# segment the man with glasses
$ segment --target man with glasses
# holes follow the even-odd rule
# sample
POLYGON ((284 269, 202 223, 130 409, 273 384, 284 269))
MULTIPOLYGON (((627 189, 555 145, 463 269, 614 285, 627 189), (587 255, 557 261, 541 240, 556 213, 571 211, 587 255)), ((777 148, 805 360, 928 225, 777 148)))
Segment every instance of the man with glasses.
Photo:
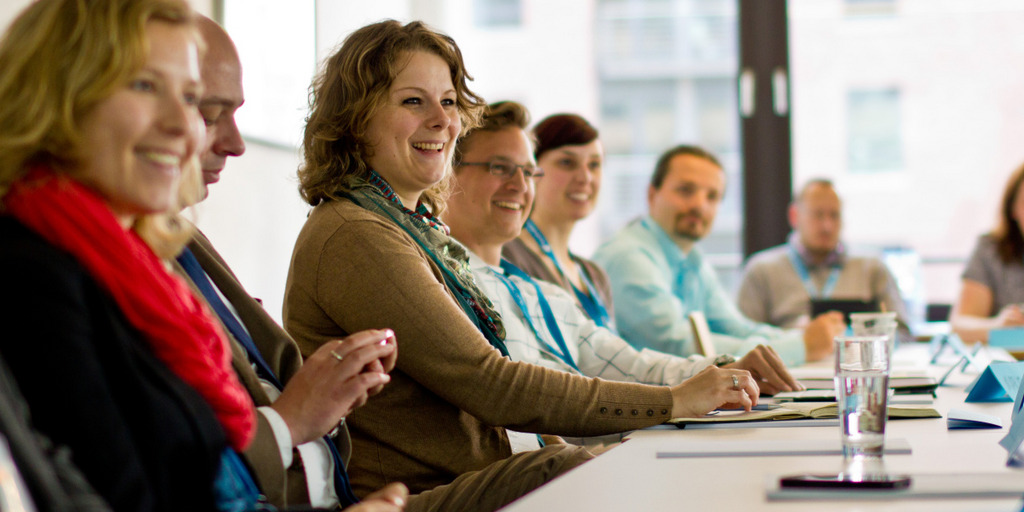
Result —
POLYGON ((486 167, 490 174, 508 179, 513 178, 521 171, 525 179, 538 178, 544 176, 544 170, 532 164, 519 165, 498 159, 491 162, 459 162, 459 167, 474 166, 486 167))
MULTIPOLYGON (((716 361, 700 356, 683 358, 648 350, 636 350, 626 341, 590 320, 566 291, 556 285, 535 280, 501 258, 501 246, 518 236, 529 214, 534 198, 534 179, 542 179, 543 171, 535 165, 527 132, 528 112, 516 102, 501 102, 490 105, 483 118, 483 125, 459 140, 455 153, 455 183, 443 217, 453 236, 470 250, 470 266, 477 284, 488 297, 501 316, 506 332, 505 343, 512 359, 559 370, 605 379, 659 385, 675 385, 711 366, 716 361)), ((748 370, 757 377, 762 391, 768 393, 799 388, 773 350, 767 347, 759 347, 741 360, 727 366, 748 370)), ((525 438, 523 442, 536 444, 536 439, 525 438)), ((621 414, 635 414, 630 410, 621 414)))

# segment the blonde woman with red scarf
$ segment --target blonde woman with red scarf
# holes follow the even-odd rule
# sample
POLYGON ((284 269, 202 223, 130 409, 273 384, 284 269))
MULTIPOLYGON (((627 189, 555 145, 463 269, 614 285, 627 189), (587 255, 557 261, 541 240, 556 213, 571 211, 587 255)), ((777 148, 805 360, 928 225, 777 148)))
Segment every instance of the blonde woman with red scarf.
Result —
POLYGON ((115 511, 252 510, 253 484, 237 454, 250 443, 255 425, 252 403, 231 369, 229 351, 221 331, 180 280, 170 275, 162 259, 175 255, 191 234, 172 215, 183 200, 194 200, 200 189, 196 155, 204 132, 195 102, 202 90, 198 69, 200 44, 188 5, 180 0, 42 0, 29 6, 11 25, 0 44, 0 260, 4 270, 0 283, 0 348, 26 397, 37 428, 58 443, 71 447, 74 461, 115 511))

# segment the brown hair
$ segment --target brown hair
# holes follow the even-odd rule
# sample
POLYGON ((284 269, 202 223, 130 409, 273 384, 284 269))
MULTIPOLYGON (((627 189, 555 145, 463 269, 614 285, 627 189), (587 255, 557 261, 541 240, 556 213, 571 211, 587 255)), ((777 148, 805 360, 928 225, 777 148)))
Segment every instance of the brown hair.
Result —
POLYGON ((525 131, 530 121, 530 115, 526 107, 515 101, 501 101, 487 105, 480 119, 480 125, 458 139, 454 154, 454 165, 458 166, 468 145, 478 133, 496 132, 509 127, 514 127, 525 131))
MULTIPOLYGON (((391 19, 363 27, 350 34, 325 64, 312 83, 310 94, 310 113, 307 118, 303 141, 304 161, 298 171, 300 195, 312 206, 335 197, 348 189, 348 179, 352 176, 369 177, 368 158, 370 149, 365 138, 370 120, 386 101, 388 90, 406 62, 400 57, 403 52, 424 51, 437 55, 449 65, 452 82, 456 92, 456 106, 462 122, 462 135, 475 126, 484 107, 484 101, 467 87, 472 78, 466 71, 461 51, 453 39, 418 21, 403 25, 391 19)), ((422 201, 437 213, 442 209, 451 174, 423 194, 422 201)))
POLYGON ((598 138, 599 134, 597 129, 581 116, 574 114, 563 113, 549 116, 538 123, 532 130, 537 142, 534 153, 535 158, 540 159, 541 155, 545 152, 565 146, 571 146, 589 144, 598 138))
MULTIPOLYGON (((89 112, 127 82, 145 63, 149 53, 146 24, 153 20, 194 28, 191 10, 186 2, 178 0, 41 0, 30 5, 14 20, 0 42, 0 196, 33 165, 45 165, 73 176, 80 163, 82 120, 89 112)), ((190 227, 170 214, 141 215, 133 228, 163 257, 180 250, 191 234, 190 227)), ((182 169, 181 193, 187 198, 201 193, 198 155, 182 169)), ((200 46, 201 40, 196 32, 195 40, 200 46)))
POLYGON ((996 228, 991 233, 995 241, 998 255, 1005 263, 1018 263, 1024 260, 1024 237, 1021 232, 1021 225, 1014 217, 1013 207, 1024 179, 1024 165, 1021 165, 1012 173, 1003 193, 1000 209, 999 221, 996 228))
POLYGON ((668 150, 661 155, 656 163, 655 170, 652 176, 650 184, 654 189, 659 189, 664 181, 669 169, 669 165, 672 159, 678 156, 687 155, 692 156, 706 160, 721 168, 723 168, 716 157, 706 150, 698 146, 686 145, 678 145, 668 150))

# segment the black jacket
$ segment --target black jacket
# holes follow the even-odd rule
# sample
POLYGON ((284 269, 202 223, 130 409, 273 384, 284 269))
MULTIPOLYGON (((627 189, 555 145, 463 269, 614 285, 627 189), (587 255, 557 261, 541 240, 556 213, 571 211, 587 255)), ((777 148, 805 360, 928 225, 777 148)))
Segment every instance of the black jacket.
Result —
POLYGON ((226 440, 221 426, 203 398, 174 374, 155 356, 142 334, 130 325, 115 302, 71 255, 56 248, 11 218, 0 217, 0 334, 0 348, 30 408, 35 426, 53 441, 71 448, 73 460, 94 488, 117 510, 150 511, 214 510, 212 484, 226 440))

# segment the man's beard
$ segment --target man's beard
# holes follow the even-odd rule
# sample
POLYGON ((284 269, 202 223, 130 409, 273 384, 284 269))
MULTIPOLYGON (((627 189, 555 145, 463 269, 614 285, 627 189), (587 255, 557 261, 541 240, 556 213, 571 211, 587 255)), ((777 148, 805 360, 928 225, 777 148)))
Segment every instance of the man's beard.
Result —
POLYGON ((838 245, 838 240, 837 242, 825 244, 810 244, 804 243, 805 249, 812 258, 817 259, 823 259, 830 255, 835 250, 838 245))
POLYGON ((674 233, 677 237, 693 241, 698 241, 704 237, 707 231, 708 223, 704 217, 698 212, 691 211, 677 217, 674 233))

